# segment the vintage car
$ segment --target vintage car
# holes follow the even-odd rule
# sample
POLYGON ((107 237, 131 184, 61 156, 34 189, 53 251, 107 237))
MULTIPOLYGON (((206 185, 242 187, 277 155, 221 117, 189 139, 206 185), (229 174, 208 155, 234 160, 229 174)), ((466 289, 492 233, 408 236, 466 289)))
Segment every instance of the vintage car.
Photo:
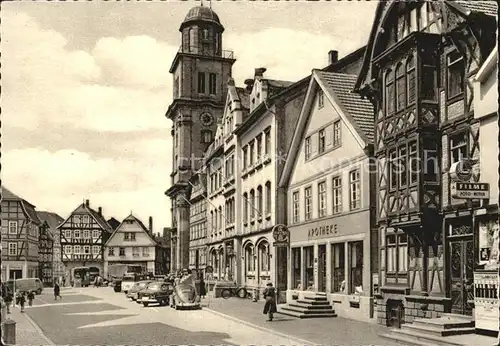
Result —
POLYGON ((143 280, 145 281, 140 281, 136 283, 135 284, 132 288, 129 289, 126 295, 126 297, 133 300, 134 301, 136 301, 138 296, 138 292, 139 292, 146 288, 148 284, 152 282, 152 280, 143 280))
POLYGON ((148 284, 145 289, 138 292, 137 302, 142 303, 145 308, 150 304, 169 305, 170 295, 172 294, 173 288, 172 284, 168 282, 161 282, 153 281, 148 284))
POLYGON ((174 291, 172 297, 173 300, 172 305, 176 310, 185 309, 200 309, 201 307, 198 294, 197 293, 194 281, 191 277, 186 280, 181 281, 175 286, 174 291))

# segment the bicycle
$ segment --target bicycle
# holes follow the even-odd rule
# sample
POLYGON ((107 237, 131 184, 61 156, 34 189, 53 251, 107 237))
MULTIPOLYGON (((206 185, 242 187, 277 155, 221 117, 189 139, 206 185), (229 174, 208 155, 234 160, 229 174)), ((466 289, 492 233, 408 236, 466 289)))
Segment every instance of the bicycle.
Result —
POLYGON ((246 288, 242 286, 237 286, 239 287, 230 288, 226 288, 222 290, 221 294, 222 298, 227 299, 228 299, 233 296, 236 296, 243 299, 247 298, 248 292, 246 288))

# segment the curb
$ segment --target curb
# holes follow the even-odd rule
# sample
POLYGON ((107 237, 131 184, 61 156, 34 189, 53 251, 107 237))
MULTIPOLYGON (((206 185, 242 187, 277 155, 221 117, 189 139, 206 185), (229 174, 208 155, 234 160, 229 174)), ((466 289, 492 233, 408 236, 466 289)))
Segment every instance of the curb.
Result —
POLYGON ((38 325, 25 313, 23 313, 23 315, 28 321, 39 335, 41 337, 46 341, 46 344, 45 345, 55 346, 56 344, 49 339, 38 325))
POLYGON ((288 339, 294 343, 293 345, 300 345, 304 346, 309 345, 317 345, 317 344, 307 340, 298 338, 293 336, 281 333, 268 328, 262 327, 258 325, 237 318, 217 311, 211 309, 204 306, 202 309, 211 313, 239 323, 250 327, 255 329, 269 333, 283 338, 288 339))

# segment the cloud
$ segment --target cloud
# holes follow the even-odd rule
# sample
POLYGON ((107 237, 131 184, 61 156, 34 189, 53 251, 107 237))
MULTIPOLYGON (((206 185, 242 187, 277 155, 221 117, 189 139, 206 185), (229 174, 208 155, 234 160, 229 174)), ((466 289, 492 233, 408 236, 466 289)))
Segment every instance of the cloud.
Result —
POLYGON ((27 128, 34 131, 48 122, 98 131, 132 131, 162 128, 168 125, 168 120, 163 116, 171 99, 171 78, 168 73, 169 63, 173 58, 176 49, 146 36, 127 37, 120 39, 110 37, 100 39, 91 52, 67 49, 67 39, 55 31, 43 29, 30 17, 22 13, 5 10, 2 13, 2 73, 2 84, 3 90, 2 115, 6 126, 27 128))

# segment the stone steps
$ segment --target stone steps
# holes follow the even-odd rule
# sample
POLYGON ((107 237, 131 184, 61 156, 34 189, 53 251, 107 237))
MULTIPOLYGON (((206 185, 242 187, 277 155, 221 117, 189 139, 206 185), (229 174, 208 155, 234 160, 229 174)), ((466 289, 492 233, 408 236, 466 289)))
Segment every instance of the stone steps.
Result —
POLYGON ((326 294, 313 294, 305 296, 301 300, 293 301, 285 305, 279 307, 278 313, 295 317, 303 319, 304 318, 319 318, 336 317, 335 311, 329 302, 328 302, 326 294))

